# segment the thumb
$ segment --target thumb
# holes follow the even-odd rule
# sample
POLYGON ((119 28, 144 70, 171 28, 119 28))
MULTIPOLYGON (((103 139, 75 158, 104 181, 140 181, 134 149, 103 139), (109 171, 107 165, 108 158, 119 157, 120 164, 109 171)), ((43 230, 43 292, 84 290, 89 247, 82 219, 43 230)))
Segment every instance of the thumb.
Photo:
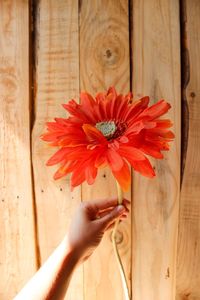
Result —
POLYGON ((101 218, 97 220, 99 224, 100 225, 104 228, 105 228, 117 218, 125 212, 125 207, 123 205, 119 205, 117 206, 111 211, 107 214, 101 218))

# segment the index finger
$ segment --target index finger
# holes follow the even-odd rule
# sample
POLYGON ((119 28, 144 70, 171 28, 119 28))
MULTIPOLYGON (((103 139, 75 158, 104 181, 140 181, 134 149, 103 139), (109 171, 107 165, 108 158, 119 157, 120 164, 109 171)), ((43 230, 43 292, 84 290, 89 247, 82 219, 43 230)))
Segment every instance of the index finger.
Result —
POLYGON ((91 201, 92 205, 93 203, 94 205, 97 210, 101 210, 112 207, 118 205, 118 200, 115 196, 115 198, 111 198, 101 199, 91 201))

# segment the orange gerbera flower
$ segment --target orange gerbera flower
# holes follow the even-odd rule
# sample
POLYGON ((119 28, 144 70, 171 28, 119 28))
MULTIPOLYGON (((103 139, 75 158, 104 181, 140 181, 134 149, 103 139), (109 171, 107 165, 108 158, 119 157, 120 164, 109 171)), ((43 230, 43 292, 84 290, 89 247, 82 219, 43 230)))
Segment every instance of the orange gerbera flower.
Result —
POLYGON ((144 97, 136 101, 132 101, 132 92, 125 95, 117 95, 116 91, 114 87, 110 87, 106 93, 98 93, 95 98, 86 92, 80 93, 80 105, 75 100, 71 100, 62 106, 69 112, 71 116, 67 118, 54 118, 55 122, 47 122, 47 132, 40 136, 45 141, 52 143, 49 145, 61 147, 48 161, 46 165, 50 166, 59 163, 61 164, 54 176, 54 179, 58 179, 72 172, 71 181, 72 188, 78 186, 86 180, 88 184, 93 184, 99 167, 109 166, 114 176, 124 191, 126 191, 130 184, 131 178, 128 163, 132 166, 134 170, 139 172, 143 175, 149 177, 155 176, 155 172, 146 156, 146 154, 158 159, 163 159, 162 150, 169 150, 169 143, 174 137, 174 133, 168 129, 173 125, 169 119, 159 119, 159 117, 166 113, 172 106, 164 100, 160 100, 155 104, 148 107, 149 101, 149 97, 144 97))

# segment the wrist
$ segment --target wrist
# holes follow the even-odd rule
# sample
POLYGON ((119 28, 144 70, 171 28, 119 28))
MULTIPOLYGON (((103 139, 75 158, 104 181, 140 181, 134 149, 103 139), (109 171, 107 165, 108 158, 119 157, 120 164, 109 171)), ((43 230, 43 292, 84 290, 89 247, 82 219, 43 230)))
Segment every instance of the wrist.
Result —
POLYGON ((67 234, 62 241, 62 245, 64 248, 65 256, 69 258, 73 266, 75 267, 81 263, 81 260, 82 256, 80 252, 76 247, 72 247, 69 242, 67 234))

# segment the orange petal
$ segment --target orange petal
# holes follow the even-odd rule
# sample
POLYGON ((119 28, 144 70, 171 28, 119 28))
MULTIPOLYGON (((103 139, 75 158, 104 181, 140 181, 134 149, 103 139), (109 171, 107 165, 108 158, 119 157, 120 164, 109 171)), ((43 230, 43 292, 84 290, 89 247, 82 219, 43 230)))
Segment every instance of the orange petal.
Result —
POLYGON ((74 169, 71 177, 71 186, 74 187, 78 186, 79 185, 85 181, 85 173, 83 168, 82 167, 78 167, 80 168, 76 168, 75 171, 74 169))
POLYGON ((126 95, 125 96, 125 100, 126 98, 127 102, 130 102, 131 101, 133 97, 133 93, 131 92, 130 92, 126 95))
POLYGON ((117 99, 116 97, 116 102, 114 114, 113 113, 112 117, 117 119, 119 120, 122 120, 124 115, 126 112, 128 108, 127 100, 125 99, 123 95, 118 95, 117 99))
POLYGON ((96 95, 95 99, 96 97, 96 101, 99 105, 99 103, 105 100, 106 95, 103 93, 100 93, 96 94, 96 95))
POLYGON ((149 177, 151 178, 155 176, 155 173, 148 159, 146 157, 145 160, 140 161, 136 161, 128 159, 128 160, 134 169, 135 170, 142 174, 144 176, 149 177))
POLYGON ((127 159, 129 159, 137 161, 139 160, 140 161, 145 159, 145 157, 143 153, 138 149, 132 146, 128 146, 128 145, 121 144, 120 147, 119 151, 120 155, 126 158, 127 159))
POLYGON ((144 153, 158 159, 163 159, 163 155, 160 151, 160 148, 155 145, 153 145, 155 144, 147 141, 144 141, 144 142, 140 148, 144 153))
POLYGON ((88 93, 86 92, 82 92, 80 95, 81 103, 80 109, 81 107, 81 109, 87 117, 92 123, 96 123, 98 119, 98 116, 93 109, 96 105, 96 103, 92 96, 88 93))
POLYGON ((71 100, 66 104, 62 104, 63 107, 73 116, 74 116, 79 119, 86 123, 88 122, 88 118, 87 117, 84 113, 85 112, 81 111, 80 106, 76 101, 72 99, 73 100, 71 100))
POLYGON ((46 123, 48 131, 62 131, 68 126, 66 125, 60 124, 57 122, 48 122, 46 123))
POLYGON ((116 90, 114 86, 113 86, 109 87, 109 89, 107 91, 107 95, 112 94, 113 94, 114 97, 117 97, 117 93, 116 90))
POLYGON ((144 130, 145 125, 143 121, 144 120, 140 120, 136 122, 129 126, 127 130, 126 129, 125 133, 129 138, 129 135, 135 135, 140 133, 143 128, 144 130))
POLYGON ((98 144, 99 142, 100 144, 103 143, 103 144, 107 143, 107 140, 106 139, 100 131, 95 127, 89 124, 84 124, 82 127, 89 141, 89 142, 93 142, 98 144))
POLYGON ((92 106, 96 103, 92 96, 88 93, 86 92, 81 92, 80 94, 81 104, 85 106, 92 106))
POLYGON ((113 171, 112 169, 112 172, 114 176, 117 180, 119 184, 122 188, 124 192, 127 192, 130 186, 131 180, 130 171, 127 163, 124 161, 123 167, 119 170, 117 171, 113 171))
POLYGON ((161 116, 167 112, 171 107, 171 105, 164 100, 162 99, 153 105, 147 108, 141 113, 137 119, 143 119, 152 120, 161 116))
POLYGON ((85 174, 86 180, 89 185, 93 184, 97 175, 97 169, 98 168, 94 167, 93 163, 88 163, 88 165, 85 170, 85 174))
POLYGON ((124 114, 123 119, 123 120, 127 122, 130 121, 132 125, 132 121, 135 121, 136 117, 145 110, 149 103, 149 97, 147 96, 144 97, 138 100, 133 102, 132 104, 128 106, 127 112, 124 114))
POLYGON ((54 175, 53 179, 54 178, 56 180, 61 178, 65 176, 69 173, 72 172, 75 166, 76 162, 75 161, 71 161, 67 163, 66 163, 59 168, 54 175))
POLYGON ((159 119, 157 120, 153 120, 157 123, 156 126, 158 128, 168 128, 173 126, 173 122, 169 119, 159 119))
POLYGON ((64 135, 63 131, 57 131, 55 132, 48 132, 41 135, 40 134, 40 138, 44 141, 51 142, 51 141, 53 142, 55 141, 60 137, 64 135))
POLYGON ((96 158, 95 165, 96 168, 103 167, 105 167, 107 164, 107 160, 105 155, 103 155, 105 154, 100 152, 97 156, 96 158))
POLYGON ((66 155, 71 151, 69 148, 62 148, 60 149, 48 160, 46 164, 47 166, 51 166, 56 164, 60 162, 65 159, 66 155))
POLYGON ((143 175, 148 177, 152 177, 155 176, 155 173, 149 161, 145 156, 140 150, 130 146, 126 146, 122 145, 122 146, 119 150, 120 154, 125 158, 127 159, 127 160, 132 166, 135 170, 139 172, 143 175))
POLYGON ((166 140, 166 141, 174 139, 175 136, 173 132, 172 131, 163 129, 156 128, 154 129, 147 130, 146 135, 147 139, 151 141, 152 139, 152 141, 157 140, 166 140))
POLYGON ((107 157, 108 163, 109 163, 112 170, 114 171, 118 171, 122 168, 124 163, 122 158, 120 154, 118 152, 111 148, 108 148, 106 155, 107 157))

